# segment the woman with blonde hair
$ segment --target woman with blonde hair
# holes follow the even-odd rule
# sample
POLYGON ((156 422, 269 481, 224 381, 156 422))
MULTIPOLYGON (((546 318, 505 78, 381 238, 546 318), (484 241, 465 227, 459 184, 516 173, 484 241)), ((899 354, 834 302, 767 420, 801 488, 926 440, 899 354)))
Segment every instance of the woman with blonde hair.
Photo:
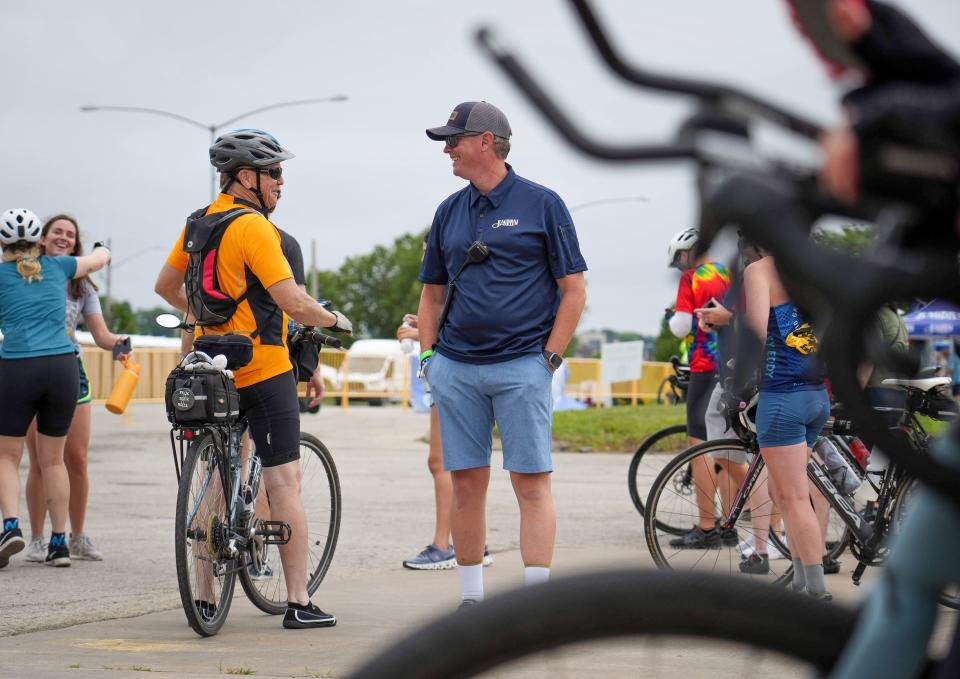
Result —
POLYGON ((70 566, 70 556, 65 533, 69 495, 68 477, 63 458, 64 447, 76 404, 79 382, 74 346, 67 335, 65 326, 66 300, 64 292, 67 281, 100 269, 110 261, 107 248, 95 247, 93 254, 83 257, 51 257, 40 254, 41 222, 30 210, 16 209, 5 212, 0 218, 0 242, 3 252, 0 268, 0 329, 4 336, 0 348, 0 512, 4 521, 0 538, 0 568, 6 566, 10 558, 25 547, 17 515, 19 504, 19 466, 26 434, 32 419, 37 418, 37 461, 43 469, 43 485, 52 525, 52 533, 46 560, 47 565, 70 566))
MULTIPOLYGON (((76 408, 67 437, 64 450, 64 461, 68 474, 70 491, 68 510, 71 529, 69 548, 72 558, 100 561, 103 555, 84 530, 89 489, 88 462, 91 416, 91 391, 76 331, 81 318, 100 348, 112 352, 115 360, 122 360, 129 355, 129 338, 118 336, 110 332, 104 320, 95 284, 87 275, 69 280, 66 286, 66 331, 75 346, 80 382, 76 408)), ((26 486, 26 500, 32 535, 24 557, 29 561, 44 562, 47 554, 47 545, 44 540, 43 529, 47 509, 41 467, 38 462, 36 420, 27 433, 27 446, 30 457, 30 466, 26 486)), ((65 213, 48 218, 42 228, 40 242, 43 254, 54 256, 79 256, 83 254, 80 229, 76 219, 65 213)))

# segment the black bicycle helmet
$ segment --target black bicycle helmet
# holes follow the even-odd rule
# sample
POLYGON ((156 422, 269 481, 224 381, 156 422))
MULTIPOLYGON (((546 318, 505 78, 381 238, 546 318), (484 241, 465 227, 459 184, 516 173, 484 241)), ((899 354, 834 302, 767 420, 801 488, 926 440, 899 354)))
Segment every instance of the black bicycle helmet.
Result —
POLYGON ((270 166, 295 157, 294 154, 283 148, 277 139, 265 131, 251 128, 245 128, 232 131, 217 138, 209 150, 210 163, 221 173, 228 174, 244 167, 252 167, 256 168, 270 166))

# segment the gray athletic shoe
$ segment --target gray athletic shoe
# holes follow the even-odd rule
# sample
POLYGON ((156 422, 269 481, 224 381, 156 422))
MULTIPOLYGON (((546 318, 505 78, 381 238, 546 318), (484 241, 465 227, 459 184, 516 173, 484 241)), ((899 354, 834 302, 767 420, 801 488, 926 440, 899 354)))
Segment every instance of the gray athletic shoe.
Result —
POLYGON ((25 552, 25 560, 31 562, 42 563, 45 561, 47 553, 47 543, 42 535, 32 538, 25 552))
POLYGON ((69 551, 71 556, 77 559, 99 561, 103 560, 103 555, 96 547, 90 538, 84 532, 71 536, 69 543, 69 551))
POLYGON ((447 550, 442 550, 434 544, 430 544, 416 556, 403 561, 402 564, 405 568, 417 570, 442 570, 455 568, 457 564, 455 554, 451 545, 447 550))

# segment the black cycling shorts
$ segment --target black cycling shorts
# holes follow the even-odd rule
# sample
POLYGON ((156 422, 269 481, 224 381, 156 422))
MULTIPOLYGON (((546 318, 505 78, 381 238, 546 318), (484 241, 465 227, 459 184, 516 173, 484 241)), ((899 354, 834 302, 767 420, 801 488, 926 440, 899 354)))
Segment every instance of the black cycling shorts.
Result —
POLYGON ((711 396, 718 379, 715 373, 691 373, 686 395, 686 407, 687 419, 686 428, 688 437, 696 438, 702 440, 707 440, 707 433, 705 421, 706 410, 711 396))
POLYGON ((0 359, 0 413, 0 436, 24 437, 32 420, 36 417, 40 434, 53 437, 67 436, 76 406, 79 389, 79 372, 76 354, 72 351, 68 354, 19 359, 0 359))
POLYGON ((298 396, 293 372, 290 371, 258 383, 238 389, 241 415, 247 418, 250 430, 250 434, 263 467, 279 466, 299 459, 300 414, 298 396))

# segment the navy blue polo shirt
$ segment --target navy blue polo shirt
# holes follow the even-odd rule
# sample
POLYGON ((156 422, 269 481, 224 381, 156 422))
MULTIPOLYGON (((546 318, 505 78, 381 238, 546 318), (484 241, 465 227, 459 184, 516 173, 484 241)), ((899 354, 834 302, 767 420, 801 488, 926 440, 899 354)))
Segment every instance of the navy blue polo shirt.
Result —
POLYGON ((525 354, 542 352, 551 331, 561 296, 555 279, 587 270, 570 214, 557 193, 519 176, 507 165, 508 175, 491 191, 484 196, 471 184, 449 197, 438 207, 431 229, 419 277, 422 283, 445 285, 461 267, 473 242, 479 239, 489 246, 489 255, 486 260, 466 267, 458 279, 447 319, 438 339, 437 351, 450 359, 477 364, 507 361, 525 354))

